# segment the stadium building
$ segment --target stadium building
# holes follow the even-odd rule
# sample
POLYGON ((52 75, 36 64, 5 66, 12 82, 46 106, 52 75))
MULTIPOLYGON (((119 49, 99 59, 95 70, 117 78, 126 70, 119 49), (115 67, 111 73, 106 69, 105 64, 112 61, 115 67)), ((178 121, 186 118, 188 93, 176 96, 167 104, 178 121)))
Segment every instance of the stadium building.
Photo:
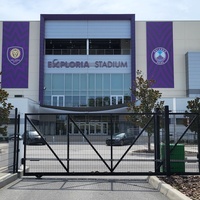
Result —
POLYGON ((172 111, 183 111, 186 109, 187 101, 199 96, 200 92, 200 21, 135 21, 135 14, 113 14, 108 15, 94 14, 62 15, 42 14, 39 21, 6 21, 0 22, 0 53, 2 56, 0 60, 1 72, 1 87, 9 92, 9 101, 19 110, 22 120, 24 113, 57 112, 75 113, 84 112, 108 112, 123 113, 127 112, 126 103, 131 100, 130 88, 135 80, 137 70, 141 70, 145 78, 156 80, 154 87, 162 93, 162 98, 172 111))

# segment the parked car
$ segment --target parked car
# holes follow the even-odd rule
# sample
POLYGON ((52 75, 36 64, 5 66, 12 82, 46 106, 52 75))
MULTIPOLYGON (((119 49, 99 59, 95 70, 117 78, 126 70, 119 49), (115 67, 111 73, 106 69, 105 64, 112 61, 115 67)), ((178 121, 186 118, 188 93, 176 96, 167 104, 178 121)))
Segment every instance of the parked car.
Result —
MULTIPOLYGON (((126 133, 117 133, 113 135, 112 138, 112 145, 119 145, 124 146, 122 145, 130 144, 134 141, 135 137, 135 135, 134 134, 126 133)), ((111 137, 108 137, 106 140, 106 144, 109 145, 111 145, 111 137)))
MULTIPOLYGON (((46 143, 44 139, 36 132, 38 131, 27 131, 26 134, 26 144, 29 145, 40 144, 45 145, 46 143)), ((23 136, 23 140, 25 140, 24 134, 23 136)))

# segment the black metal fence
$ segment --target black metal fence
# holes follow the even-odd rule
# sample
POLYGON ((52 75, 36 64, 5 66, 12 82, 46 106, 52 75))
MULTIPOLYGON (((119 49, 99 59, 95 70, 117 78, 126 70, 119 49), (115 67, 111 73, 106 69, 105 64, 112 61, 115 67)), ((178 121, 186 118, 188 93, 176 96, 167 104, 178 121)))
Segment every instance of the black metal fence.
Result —
POLYGON ((133 175, 160 175, 181 174, 200 174, 200 161, 199 157, 200 145, 198 125, 199 118, 198 114, 193 114, 189 116, 182 113, 170 113, 167 105, 164 112, 146 113, 139 114, 135 113, 126 114, 118 113, 113 114, 105 113, 100 114, 90 113, 73 114, 53 113, 25 114, 24 147, 24 156, 23 160, 24 168, 24 175, 30 176, 59 175, 133 175), (137 127, 130 119, 130 115, 141 120, 141 115, 148 115, 149 119, 142 128, 137 127), (197 128, 193 132, 195 123, 197 128), (149 134, 149 130, 154 130, 150 133, 149 134))
POLYGON ((0 139, 0 172, 3 173, 17 173, 18 171, 19 163, 18 154, 20 150, 19 147, 19 118, 18 111, 16 108, 14 111, 12 123, 12 128, 8 129, 13 133, 9 133, 5 136, 2 136, 0 139))

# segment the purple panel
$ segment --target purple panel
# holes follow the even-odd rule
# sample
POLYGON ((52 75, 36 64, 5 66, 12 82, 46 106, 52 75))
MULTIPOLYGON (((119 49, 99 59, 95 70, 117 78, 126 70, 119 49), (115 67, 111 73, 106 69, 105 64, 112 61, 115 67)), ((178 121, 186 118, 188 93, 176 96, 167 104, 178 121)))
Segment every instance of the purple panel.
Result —
POLYGON ((172 22, 147 22, 147 79, 151 79, 156 81, 156 82, 153 87, 158 88, 174 88, 174 80, 173 59, 173 30, 172 26, 173 26, 172 22))
POLYGON ((2 60, 2 88, 28 88, 28 66, 29 44, 29 22, 4 22, 3 25, 3 39, 2 60))

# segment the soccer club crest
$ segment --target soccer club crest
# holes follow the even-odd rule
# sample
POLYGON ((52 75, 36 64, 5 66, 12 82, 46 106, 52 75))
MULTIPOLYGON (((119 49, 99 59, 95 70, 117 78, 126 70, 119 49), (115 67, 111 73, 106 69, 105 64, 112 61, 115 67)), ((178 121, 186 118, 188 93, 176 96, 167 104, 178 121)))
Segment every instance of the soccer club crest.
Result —
POLYGON ((24 56, 24 49, 22 47, 16 46, 11 46, 13 47, 8 47, 7 52, 7 58, 9 62, 13 65, 17 65, 23 60, 24 56))
POLYGON ((167 63, 169 59, 169 53, 165 48, 161 47, 158 47, 154 49, 151 54, 151 58, 154 63, 158 65, 163 65, 167 63))

